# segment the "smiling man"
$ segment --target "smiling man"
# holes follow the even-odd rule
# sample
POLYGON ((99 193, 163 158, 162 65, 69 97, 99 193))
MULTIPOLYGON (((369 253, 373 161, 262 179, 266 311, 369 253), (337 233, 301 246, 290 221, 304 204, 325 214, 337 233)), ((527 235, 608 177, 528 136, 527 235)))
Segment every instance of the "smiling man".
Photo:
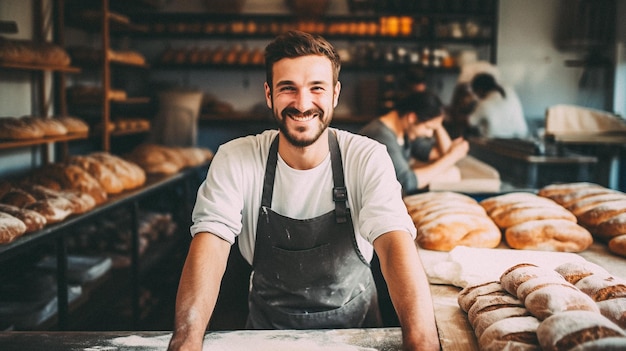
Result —
POLYGON ((338 80, 340 61, 335 49, 325 40, 302 32, 292 31, 278 37, 267 46, 265 96, 267 105, 273 112, 279 128, 228 142, 218 149, 205 180, 199 189, 193 213, 192 240, 181 278, 176 303, 175 327, 169 350, 201 350, 203 337, 215 305, 231 246, 237 237, 241 254, 252 266, 248 303, 250 310, 246 326, 251 329, 304 329, 381 327, 376 288, 369 263, 376 252, 402 327, 404 347, 408 350, 439 350, 439 344, 428 282, 413 241, 416 230, 401 199, 401 188, 395 177, 391 160, 383 145, 364 137, 329 127, 339 96, 341 86, 338 80))

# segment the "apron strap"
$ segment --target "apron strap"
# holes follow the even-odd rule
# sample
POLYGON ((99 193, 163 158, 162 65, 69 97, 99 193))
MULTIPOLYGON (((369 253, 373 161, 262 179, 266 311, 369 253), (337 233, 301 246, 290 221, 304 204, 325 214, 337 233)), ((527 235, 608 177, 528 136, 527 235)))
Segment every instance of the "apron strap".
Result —
MULTIPOLYGON (((337 138, 334 131, 329 131, 328 136, 334 186, 333 191, 333 200, 335 204, 336 223, 345 223, 347 220, 347 189, 344 183, 344 177, 342 160, 338 143, 337 138)), ((267 161, 262 194, 261 205, 270 209, 273 195, 273 188, 278 156, 278 134, 271 144, 267 161)))
POLYGON ((329 137, 329 147, 330 151, 334 185, 333 192, 333 200, 335 203, 335 214, 337 223, 345 223, 347 220, 347 189, 344 183, 344 177, 342 160, 338 143, 337 138, 334 131, 329 131, 328 135, 329 137))
POLYGON ((262 207, 271 208, 271 204, 273 195, 273 187, 276 169, 277 165, 278 153, 278 136, 277 134, 270 147, 268 158, 266 164, 266 170, 264 180, 262 198, 261 203, 262 207))

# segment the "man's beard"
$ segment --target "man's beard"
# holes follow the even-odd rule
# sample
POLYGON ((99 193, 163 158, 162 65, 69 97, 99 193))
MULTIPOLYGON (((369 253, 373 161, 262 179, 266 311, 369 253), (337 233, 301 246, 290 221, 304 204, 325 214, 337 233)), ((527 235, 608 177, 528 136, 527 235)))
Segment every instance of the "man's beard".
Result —
MULTIPOLYGON (((325 112, 321 109, 316 108, 301 112, 299 110, 292 107, 287 107, 279 113, 282 118, 278 118, 279 112, 274 110, 274 115, 279 127, 279 129, 288 142, 294 146, 299 147, 306 147, 311 145, 316 142, 329 125, 332 118, 326 118, 325 112), (299 116, 309 116, 316 113, 318 115, 317 119, 319 123, 319 128, 316 134, 311 138, 306 139, 300 138, 296 135, 290 132, 286 126, 286 122, 290 115, 299 116)), ((304 129, 300 128, 300 131, 304 132, 304 129)))

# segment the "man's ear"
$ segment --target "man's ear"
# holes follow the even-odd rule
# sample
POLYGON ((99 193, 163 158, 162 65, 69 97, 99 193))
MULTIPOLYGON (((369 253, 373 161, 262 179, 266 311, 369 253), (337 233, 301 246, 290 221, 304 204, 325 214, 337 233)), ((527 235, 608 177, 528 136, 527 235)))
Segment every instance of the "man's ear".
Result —
POLYGON ((338 104, 339 95, 341 90, 341 83, 338 81, 335 86, 334 89, 334 95, 333 108, 336 108, 338 104))
POLYGON ((271 109, 273 108, 272 99, 271 89, 269 85, 265 81, 264 86, 265 93, 266 105, 267 105, 269 109, 271 109))

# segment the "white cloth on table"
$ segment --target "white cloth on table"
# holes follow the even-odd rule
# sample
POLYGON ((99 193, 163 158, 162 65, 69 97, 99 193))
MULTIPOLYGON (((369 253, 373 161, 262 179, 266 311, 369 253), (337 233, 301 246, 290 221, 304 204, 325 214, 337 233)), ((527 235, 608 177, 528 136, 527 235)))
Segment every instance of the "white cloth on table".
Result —
POLYGON ((547 134, 557 135, 560 134, 571 134, 575 133, 582 134, 589 134, 611 132, 626 132, 626 121, 615 115, 605 111, 572 105, 562 104, 549 107, 545 114, 546 124, 545 130, 547 134))

